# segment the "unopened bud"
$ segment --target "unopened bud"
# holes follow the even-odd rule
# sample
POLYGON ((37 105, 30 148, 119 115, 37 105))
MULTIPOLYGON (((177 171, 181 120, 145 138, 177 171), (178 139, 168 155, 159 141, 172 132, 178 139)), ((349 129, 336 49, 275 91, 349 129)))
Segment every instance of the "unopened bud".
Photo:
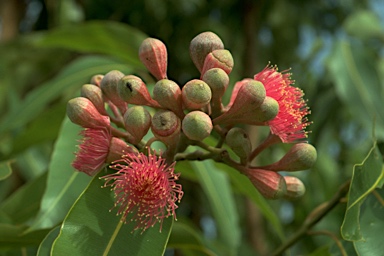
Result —
POLYGON ((122 113, 126 113, 125 112, 127 108, 127 104, 119 97, 118 92, 118 83, 120 80, 124 75, 123 73, 117 70, 112 70, 105 75, 101 81, 100 86, 102 90, 104 95, 115 105, 119 108, 122 113))
POLYGON ((128 109, 124 115, 124 121, 126 130, 132 135, 133 139, 132 144, 138 144, 147 133, 151 125, 151 118, 150 114, 144 107, 140 106, 133 106, 128 109))
POLYGON ((252 150, 252 147, 250 139, 248 135, 244 129, 236 127, 230 129, 227 134, 226 137, 226 141, 227 145, 231 148, 236 155, 237 155, 244 161, 248 158, 252 150))
POLYGON ((90 100, 94 105, 100 114, 104 115, 108 115, 105 109, 104 101, 101 89, 97 86, 93 84, 84 84, 81 89, 81 96, 86 98, 90 100))
POLYGON ((189 51, 190 49, 190 55, 193 62, 199 71, 201 72, 203 68, 205 59, 208 54, 213 51, 219 49, 224 49, 224 45, 221 39, 215 34, 211 32, 203 32, 198 35, 194 38, 191 40, 189 51))
POLYGON ((218 49, 220 50, 215 50, 210 53, 206 56, 201 74, 204 75, 207 70, 214 68, 219 68, 223 70, 228 74, 230 74, 232 70, 234 65, 234 61, 231 53, 227 50, 223 49, 218 49))
POLYGON ((67 115, 72 122, 85 128, 94 128, 96 129, 105 127, 109 127, 110 124, 109 117, 101 115, 93 104, 89 99, 82 97, 78 97, 72 99, 68 101, 67 106, 67 115))
POLYGON ((157 138, 167 145, 174 144, 178 139, 180 134, 181 126, 181 122, 179 118, 171 111, 167 110, 160 110, 154 114, 152 118, 151 129, 155 137, 157 138))
POLYGON ((202 80, 208 84, 212 91, 212 99, 221 99, 221 98, 224 94, 228 86, 229 82, 229 78, 227 74, 225 71, 219 68, 213 68, 204 73, 202 80))
POLYGON ((275 171, 295 171, 304 170, 308 169, 312 167, 316 161, 317 157, 317 152, 315 147, 310 144, 306 143, 297 143, 290 148, 290 150, 286 153, 284 157, 277 162, 270 165, 261 167, 261 168, 270 170, 275 171))
POLYGON ((131 153, 136 153, 138 152, 136 148, 130 146, 124 141, 119 138, 113 137, 112 138, 110 144, 108 155, 106 161, 106 163, 110 163, 112 162, 124 158, 121 156, 131 153))
POLYGON ((189 139, 194 140, 201 141, 210 135, 211 132, 213 127, 212 124, 211 118, 205 113, 201 111, 192 111, 187 114, 184 118, 182 122, 182 129, 184 133, 189 139))
POLYGON ((179 85, 172 81, 167 79, 162 79, 155 84, 153 91, 153 99, 158 102, 161 106, 172 111, 181 118, 185 117, 184 116, 184 113, 182 109, 182 101, 181 90, 179 86, 179 85))
POLYGON ((186 108, 190 110, 195 110, 199 109, 208 105, 212 97, 212 93, 210 88, 204 81, 196 79, 195 79, 186 83, 182 89, 182 97, 183 103, 186 108))
POLYGON ((285 199, 292 200, 296 199, 304 195, 306 190, 304 185, 301 180, 295 177, 289 176, 284 176, 285 181, 287 186, 287 190, 285 195, 284 196, 285 199))
POLYGON ((100 87, 101 82, 104 77, 104 75, 98 74, 93 76, 92 75, 92 79, 91 77, 90 83, 99 87, 100 87))
POLYGON ((275 172, 259 169, 247 169, 245 175, 249 178, 252 183, 258 190, 263 196, 269 199, 277 199, 281 198, 286 195, 287 187, 285 180, 281 175, 275 172))
POLYGON ((166 71, 167 73, 167 50, 165 44, 161 41, 157 39, 153 38, 146 38, 142 43, 139 49, 139 57, 141 61, 155 78, 159 80, 167 78, 166 71))
POLYGON ((139 77, 132 75, 128 75, 121 78, 118 84, 118 93, 121 99, 130 104, 140 105, 144 105, 154 107, 159 107, 158 103, 154 101, 151 97, 147 88, 145 84, 139 77))

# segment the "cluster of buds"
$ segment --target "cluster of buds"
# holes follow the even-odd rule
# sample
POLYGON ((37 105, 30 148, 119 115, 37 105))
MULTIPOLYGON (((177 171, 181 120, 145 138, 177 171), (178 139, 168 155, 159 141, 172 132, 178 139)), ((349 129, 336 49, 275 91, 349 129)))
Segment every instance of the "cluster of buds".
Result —
POLYGON ((210 158, 227 164, 248 177, 264 197, 272 199, 283 198, 292 199, 302 196, 306 190, 303 184, 297 177, 282 175, 278 171, 288 172, 309 169, 316 160, 316 149, 306 142, 309 110, 303 98, 303 92, 294 86, 289 72, 279 72, 276 66, 268 66, 252 78, 247 78, 235 83, 229 103, 225 106, 222 99, 230 83, 229 75, 233 68, 234 62, 231 54, 217 35, 211 32, 204 32, 195 37, 190 44, 190 54, 193 62, 200 73, 200 78, 193 79, 182 85, 167 78, 167 49, 162 41, 152 38, 145 39, 139 49, 139 58, 156 80, 152 93, 148 91, 146 83, 139 77, 114 70, 104 75, 95 75, 89 84, 83 85, 80 97, 68 101, 67 114, 72 122, 85 128, 81 133, 83 137, 72 166, 79 171, 92 176, 99 172, 105 165, 109 165, 114 172, 103 177, 106 181, 105 186, 110 186, 114 190, 119 214, 126 216, 131 212, 135 213, 136 228, 144 230, 170 216, 175 216, 176 202, 180 201, 183 195, 181 185, 177 184, 179 174, 174 173, 175 160, 202 160, 210 158), (269 165, 261 166, 252 165, 257 155, 266 148, 277 143, 290 143, 294 144, 282 159, 269 165), (269 136, 254 149, 247 133, 244 125, 267 126, 271 129, 269 136), (202 141, 213 133, 221 139, 215 148, 206 144, 202 141), (160 155, 150 147, 154 141, 160 141, 167 147, 160 155), (184 153, 189 145, 199 146, 208 152, 200 152, 184 153), (224 143, 238 156, 233 160, 223 147, 224 143), (148 134, 154 135, 145 141, 144 137, 148 134))

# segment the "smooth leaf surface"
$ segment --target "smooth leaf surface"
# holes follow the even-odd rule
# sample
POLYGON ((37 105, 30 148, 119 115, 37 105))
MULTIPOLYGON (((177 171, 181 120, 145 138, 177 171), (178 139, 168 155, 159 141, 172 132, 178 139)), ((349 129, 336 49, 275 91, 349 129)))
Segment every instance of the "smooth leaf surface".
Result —
POLYGON ((361 232, 360 213, 361 205, 369 193, 373 191, 380 183, 384 176, 383 160, 375 142, 367 156, 361 164, 356 164, 354 167, 353 174, 348 196, 347 208, 341 229, 342 236, 345 240, 354 241, 358 241, 363 239, 361 232))
POLYGON ((103 74, 115 69, 129 73, 131 70, 125 65, 120 62, 109 58, 97 56, 87 56, 75 60, 66 67, 53 79, 43 84, 30 92, 20 104, 6 115, 1 121, 0 126, 0 134, 10 129, 23 126, 24 125, 38 116, 50 102, 57 98, 65 91, 69 89, 80 88, 85 83, 89 83, 89 79, 96 74, 103 74))
POLYGON ((45 228, 50 228, 56 225, 62 221, 73 204, 80 194, 87 186, 91 179, 88 175, 75 171, 71 165, 74 158, 74 153, 79 139, 78 134, 80 130, 80 127, 71 123, 67 117, 65 117, 59 136, 56 142, 49 167, 47 187, 42 200, 40 210, 38 215, 30 230, 33 230, 45 228))
POLYGON ((147 36, 139 30, 124 24, 110 21, 90 21, 85 23, 74 26, 64 26, 48 32, 42 35, 40 39, 36 41, 37 45, 48 47, 60 47, 87 53, 101 53, 117 57, 134 66, 144 68, 138 57, 138 51, 141 43, 147 36))
POLYGON ((57 226, 48 233, 41 243, 38 249, 36 256, 50 256, 51 254, 51 250, 53 243, 58 236, 60 231, 60 226, 57 226))
POLYGON ((27 227, 19 225, 13 225, 0 223, 0 248, 23 247, 33 245, 38 245, 44 238, 49 231, 45 229, 43 230, 39 230, 25 234, 24 233, 27 227))
POLYGON ((211 209, 216 222, 220 240, 228 249, 228 255, 235 255, 240 242, 240 233, 238 215, 230 183, 227 175, 215 167, 211 161, 204 161, 202 162, 193 162, 192 164, 197 175, 200 183, 210 203, 211 209))
POLYGON ((105 182, 96 176, 76 202, 64 220, 60 233, 53 246, 52 255, 69 255, 86 256, 90 255, 94 256, 101 255, 133 255, 152 256, 163 255, 172 228, 173 218, 164 219, 161 232, 159 232, 160 224, 158 223, 141 234, 141 229, 132 233, 136 223, 130 221, 130 214, 127 218, 127 224, 124 224, 121 216, 116 216, 116 209, 113 209, 114 203, 113 194, 109 188, 102 188, 105 182))
POLYGON ((0 163, 0 180, 3 180, 10 176, 12 173, 12 169, 10 165, 10 161, 4 161, 0 163))
POLYGON ((344 25, 345 29, 349 34, 365 39, 373 37, 376 37, 384 35, 384 31, 382 29, 380 25, 380 21, 379 17, 377 17, 373 11, 363 10, 365 11, 358 11, 349 16, 343 25, 344 25))

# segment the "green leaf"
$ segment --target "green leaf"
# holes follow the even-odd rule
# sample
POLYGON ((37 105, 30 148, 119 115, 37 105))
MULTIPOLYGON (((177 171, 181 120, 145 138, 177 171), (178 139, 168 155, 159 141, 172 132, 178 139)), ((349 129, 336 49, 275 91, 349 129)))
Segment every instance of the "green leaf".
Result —
POLYGON ((38 245, 44 238, 49 231, 50 230, 40 230, 32 232, 26 234, 24 233, 27 227, 18 225, 16 226, 8 224, 0 223, 0 248, 12 248, 23 247, 33 245, 38 245))
POLYGON ((368 132, 372 131, 373 120, 376 120, 376 133, 378 138, 384 138, 384 111, 380 111, 382 108, 382 103, 384 95, 384 88, 379 78, 376 65, 372 60, 374 59, 374 53, 361 44, 352 43, 342 40, 335 43, 333 51, 326 63, 336 87, 336 91, 339 98, 343 101, 351 115, 353 115, 354 119, 362 125, 366 127, 368 132))
POLYGON ((78 134, 81 128, 71 123, 68 118, 65 118, 57 141, 56 142, 49 167, 47 187, 42 200, 39 213, 35 221, 32 225, 29 231, 44 228, 51 228, 62 221, 77 198, 90 182, 91 178, 85 174, 76 171, 72 168, 71 163, 73 160, 78 138, 78 134))
POLYGON ((65 68, 53 79, 43 84, 29 93, 18 107, 9 112, 3 119, 0 124, 0 134, 4 132, 24 125, 38 116, 47 106, 51 102, 61 95, 65 91, 69 89, 79 88, 90 79, 93 75, 106 73, 111 70, 117 69, 129 73, 131 70, 121 63, 114 60, 102 57, 92 56, 88 56, 77 59, 65 68))
POLYGON ((29 182, 20 188, 4 201, 0 206, 0 211, 6 214, 13 224, 20 224, 36 216, 39 209, 41 199, 43 195, 45 189, 47 177, 47 173, 44 173, 35 179, 29 182))
POLYGON ((116 215, 116 209, 114 209, 114 199, 113 192, 107 188, 101 188, 104 184, 103 180, 99 179, 100 173, 92 181, 84 192, 76 202, 64 220, 61 231, 53 246, 52 255, 69 255, 86 256, 90 255, 94 256, 101 255, 127 255, 127 251, 131 255, 154 256, 159 255, 163 255, 167 244, 172 227, 173 222, 173 218, 164 219, 161 232, 159 232, 160 224, 158 223, 141 234, 141 230, 132 232, 137 223, 129 222, 131 215, 127 217, 127 224, 124 224, 122 217, 116 215))
POLYGON ((341 234, 345 240, 354 241, 359 241, 363 239, 361 232, 360 213, 361 205, 368 194, 372 192, 380 183, 384 176, 383 160, 379 150, 375 142, 367 156, 361 164, 357 164, 354 166, 352 179, 349 191, 348 198, 347 208, 341 229, 341 234))
POLYGON ((220 240, 228 249, 228 255, 236 255, 236 252, 240 243, 240 234, 239 221, 234 198, 229 180, 226 174, 215 167, 211 161, 204 161, 202 162, 193 162, 192 165, 199 179, 199 181, 210 203, 212 212, 216 222, 220 240))
POLYGON ((41 243, 38 249, 37 256, 50 256, 51 254, 51 250, 53 243, 58 236, 60 231, 60 226, 58 226, 56 227, 50 231, 41 243))
POLYGON ((64 26, 44 33, 36 42, 38 46, 51 47, 59 47, 67 49, 74 50, 86 53, 101 53, 120 58, 129 64, 140 68, 144 68, 138 57, 138 50, 143 40, 147 37, 145 34, 134 28, 124 24, 110 21, 90 21, 74 26, 64 26))
POLYGON ((12 173, 12 169, 10 165, 10 161, 2 161, 4 162, 0 162, 0 180, 3 180, 9 177, 12 173))
POLYGON ((379 17, 372 11, 364 10, 355 12, 346 19, 343 25, 346 31, 351 35, 356 36, 363 39, 367 39, 369 38, 383 36, 384 32, 381 27, 379 17))
POLYGON ((363 240, 361 241, 353 242, 358 255, 380 256, 383 255, 384 247, 383 239, 382 235, 384 226, 384 189, 376 189, 373 193, 368 196, 361 208, 360 219, 361 235, 362 233, 363 240))

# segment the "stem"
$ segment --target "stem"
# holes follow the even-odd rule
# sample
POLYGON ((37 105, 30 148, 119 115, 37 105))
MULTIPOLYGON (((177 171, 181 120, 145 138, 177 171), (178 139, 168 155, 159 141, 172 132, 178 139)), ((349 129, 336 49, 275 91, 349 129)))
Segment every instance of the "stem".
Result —
POLYGON ((307 234, 312 235, 324 235, 328 236, 333 240, 334 240, 336 244, 340 250, 340 252, 342 255, 343 256, 347 256, 347 254, 342 244, 336 235, 328 231, 324 230, 322 231, 308 231, 307 234))
POLYGON ((268 137, 260 144, 256 147, 250 155, 248 159, 249 163, 250 162, 265 149, 270 146, 277 143, 281 142, 280 138, 279 137, 274 135, 270 133, 268 137))
POLYGON ((342 198, 347 194, 350 184, 350 180, 342 185, 333 197, 328 201, 321 204, 317 207, 309 214, 304 222, 300 228, 284 243, 275 251, 271 255, 275 256, 280 255, 287 249, 290 247, 306 234, 309 230, 327 214, 339 203, 341 198, 342 198))

